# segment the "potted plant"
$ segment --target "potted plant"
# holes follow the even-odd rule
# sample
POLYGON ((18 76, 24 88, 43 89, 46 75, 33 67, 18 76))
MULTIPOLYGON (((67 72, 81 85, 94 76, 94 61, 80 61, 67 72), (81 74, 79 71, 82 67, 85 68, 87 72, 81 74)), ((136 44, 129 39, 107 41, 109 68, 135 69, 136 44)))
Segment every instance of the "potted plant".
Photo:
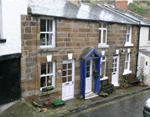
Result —
POLYGON ((109 94, 105 92, 102 91, 100 94, 101 97, 105 97, 109 96, 109 94))
POLYGON ((124 88, 128 88, 129 87, 128 80, 124 77, 122 77, 121 81, 123 82, 123 86, 124 88))
POLYGON ((148 86, 144 83, 147 78, 147 75, 145 75, 143 69, 141 69, 140 73, 139 78, 141 82, 140 81, 140 86, 148 86))
POLYGON ((53 101, 53 106, 56 107, 62 106, 65 105, 65 102, 59 99, 55 99, 57 100, 53 101))

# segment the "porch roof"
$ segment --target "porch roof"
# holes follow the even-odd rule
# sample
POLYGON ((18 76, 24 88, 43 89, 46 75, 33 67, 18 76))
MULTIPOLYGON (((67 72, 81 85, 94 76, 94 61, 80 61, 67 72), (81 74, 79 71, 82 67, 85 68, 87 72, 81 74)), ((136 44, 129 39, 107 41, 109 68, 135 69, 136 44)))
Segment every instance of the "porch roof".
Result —
MULTIPOLYGON (((95 53, 98 57, 98 58, 102 57, 100 55, 96 50, 89 47, 84 49, 82 54, 80 55, 80 59, 85 60, 92 54, 95 53)), ((95 58, 96 58, 96 57, 95 56, 95 58)))
POLYGON ((136 21, 132 19, 122 16, 115 12, 113 12, 105 7, 105 6, 94 5, 86 4, 74 5, 69 2, 67 2, 64 0, 29 0, 29 6, 31 9, 32 16, 33 15, 41 15, 45 16, 60 17, 70 19, 90 20, 93 21, 100 21, 113 22, 127 24, 133 24, 138 25, 139 22, 136 21))

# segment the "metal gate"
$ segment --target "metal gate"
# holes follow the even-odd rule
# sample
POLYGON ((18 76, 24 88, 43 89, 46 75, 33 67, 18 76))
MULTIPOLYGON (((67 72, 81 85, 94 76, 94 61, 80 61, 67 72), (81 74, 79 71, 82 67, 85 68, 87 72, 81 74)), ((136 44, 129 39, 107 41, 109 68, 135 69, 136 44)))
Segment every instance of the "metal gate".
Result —
POLYGON ((14 101, 20 98, 21 96, 20 78, 20 58, 16 58, 18 59, 12 59, 8 60, 0 61, 0 105, 3 104, 13 101, 14 101))

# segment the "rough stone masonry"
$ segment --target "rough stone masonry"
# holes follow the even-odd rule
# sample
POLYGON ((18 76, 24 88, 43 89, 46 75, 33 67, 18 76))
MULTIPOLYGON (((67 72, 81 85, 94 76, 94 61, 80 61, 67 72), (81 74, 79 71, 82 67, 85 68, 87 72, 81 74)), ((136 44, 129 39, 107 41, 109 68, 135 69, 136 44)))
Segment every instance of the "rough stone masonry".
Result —
MULTIPOLYGON (((124 46, 126 38, 126 25, 124 24, 111 23, 107 22, 107 44, 110 46, 107 48, 98 48, 99 38, 99 22, 93 21, 88 21, 69 19, 55 18, 56 25, 55 23, 56 30, 55 35, 56 33, 56 47, 51 49, 50 48, 44 49, 40 49, 40 17, 27 15, 21 15, 21 33, 22 47, 21 70, 21 79, 22 97, 26 98, 26 100, 31 101, 32 99, 41 100, 41 101, 51 99, 53 100, 57 98, 61 99, 62 93, 62 77, 58 77, 56 73, 55 86, 55 90, 47 94, 42 95, 40 91, 40 82, 41 62, 46 62, 46 55, 53 55, 53 59, 56 63, 56 71, 62 68, 62 61, 68 59, 68 53, 73 53, 73 58, 75 61, 75 94, 79 94, 80 88, 80 56, 85 48, 89 47, 96 48, 100 54, 102 50, 105 51, 107 57, 106 64, 106 76, 108 76, 110 82, 111 82, 113 55, 115 55, 116 50, 119 49, 120 51, 124 49, 126 52, 129 47, 131 51, 130 70, 135 74, 136 56, 137 52, 138 32, 138 26, 132 26, 132 42, 135 46, 127 47, 124 46)), ((125 57, 124 54, 120 54, 119 80, 123 76, 124 64, 125 57)))

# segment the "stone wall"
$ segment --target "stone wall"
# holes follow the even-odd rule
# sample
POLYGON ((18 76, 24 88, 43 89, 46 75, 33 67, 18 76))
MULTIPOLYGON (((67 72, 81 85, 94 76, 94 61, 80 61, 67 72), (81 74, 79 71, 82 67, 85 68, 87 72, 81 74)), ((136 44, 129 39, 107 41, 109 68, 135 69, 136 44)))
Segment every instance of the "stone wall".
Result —
MULTIPOLYGON (((116 49, 122 50, 123 49, 127 50, 129 48, 131 49, 131 64, 130 71, 131 69, 134 73, 135 71, 136 57, 137 50, 136 52, 138 35, 138 30, 137 26, 133 26, 132 29, 132 42, 134 45, 133 47, 124 47, 124 43, 126 38, 126 25, 120 24, 108 23, 107 35, 109 48, 98 48, 99 36, 99 24, 98 22, 88 21, 72 20, 57 18, 55 19, 56 23, 56 47, 52 49, 41 49, 40 46, 40 21, 38 17, 34 17, 22 15, 21 18, 22 28, 21 26, 22 32, 22 57, 21 61, 22 63, 21 69, 22 67, 22 96, 24 97, 28 97, 33 95, 37 95, 41 94, 39 90, 40 88, 40 67, 41 62, 46 62, 46 56, 49 55, 53 55, 52 60, 56 62, 56 72, 58 69, 62 69, 62 61, 68 59, 68 53, 73 53, 73 58, 75 61, 75 94, 79 94, 80 86, 80 62, 79 58, 83 51, 83 49, 88 48, 86 47, 96 48, 100 54, 103 49, 106 53, 107 57, 106 70, 106 74, 109 78, 111 83, 112 58, 115 54, 116 49)), ((53 97, 53 99, 56 98, 60 98, 61 100, 62 81, 62 77, 56 75, 55 86, 56 92, 54 91, 51 95, 50 93, 50 98, 53 97)), ((121 79, 122 75, 124 66, 124 61, 125 59, 124 55, 120 55, 120 65, 119 76, 121 79)), ((35 96, 33 96, 41 100, 43 100, 42 99, 35 96)))

